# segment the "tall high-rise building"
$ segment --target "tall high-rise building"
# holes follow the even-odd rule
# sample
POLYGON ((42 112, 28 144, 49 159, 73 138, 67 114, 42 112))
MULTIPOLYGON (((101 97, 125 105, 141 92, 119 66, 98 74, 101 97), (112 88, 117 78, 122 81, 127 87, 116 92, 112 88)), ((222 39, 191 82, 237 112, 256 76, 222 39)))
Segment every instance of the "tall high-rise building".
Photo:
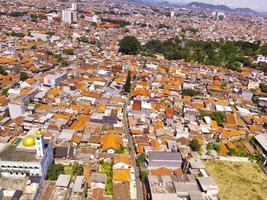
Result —
POLYGON ((175 15, 175 12, 173 11, 171 11, 170 16, 172 19, 175 15))
POLYGON ((77 1, 73 1, 71 4, 71 9, 74 10, 78 11, 78 5, 77 1))
POLYGON ((78 21, 78 5, 77 1, 73 1, 71 4, 71 8, 66 9, 62 11, 62 21, 65 23, 71 24, 73 23, 77 23, 78 21))

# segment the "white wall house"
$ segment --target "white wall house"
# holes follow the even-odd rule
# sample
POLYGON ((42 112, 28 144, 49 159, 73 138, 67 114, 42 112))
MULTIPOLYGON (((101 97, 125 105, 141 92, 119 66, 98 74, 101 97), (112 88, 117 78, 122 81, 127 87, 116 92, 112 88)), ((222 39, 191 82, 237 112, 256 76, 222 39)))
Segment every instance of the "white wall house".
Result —
POLYGON ((10 102, 9 104, 8 102, 8 107, 10 116, 13 120, 14 119, 18 117, 23 115, 25 112, 25 105, 22 103, 14 102, 10 102))
POLYGON ((262 62, 266 62, 267 64, 267 57, 263 56, 264 55, 259 55, 257 58, 257 62, 256 60, 257 63, 262 62))

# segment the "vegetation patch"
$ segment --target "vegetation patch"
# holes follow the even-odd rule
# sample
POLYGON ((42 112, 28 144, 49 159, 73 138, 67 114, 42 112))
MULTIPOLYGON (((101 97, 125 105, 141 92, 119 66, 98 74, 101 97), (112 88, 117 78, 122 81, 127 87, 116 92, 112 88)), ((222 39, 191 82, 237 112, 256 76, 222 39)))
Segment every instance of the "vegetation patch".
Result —
POLYGON ((219 193, 221 200, 256 200, 265 199, 267 196, 267 177, 261 170, 259 166, 255 163, 245 162, 240 162, 216 161, 205 161, 206 168, 211 176, 214 178, 220 189, 219 193))
POLYGON ((101 161, 99 164, 100 164, 100 173, 102 173, 107 175, 107 181, 106 185, 105 192, 107 195, 112 195, 113 191, 113 174, 112 163, 106 162, 101 161))

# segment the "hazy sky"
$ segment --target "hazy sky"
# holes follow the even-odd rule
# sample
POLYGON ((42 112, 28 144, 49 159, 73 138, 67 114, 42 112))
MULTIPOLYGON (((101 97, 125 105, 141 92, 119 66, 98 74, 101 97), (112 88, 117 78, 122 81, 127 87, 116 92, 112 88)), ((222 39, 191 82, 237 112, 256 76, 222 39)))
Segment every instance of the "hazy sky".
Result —
POLYGON ((169 0, 170 2, 187 3, 195 1, 209 3, 216 4, 220 4, 225 5, 231 7, 248 7, 258 11, 263 11, 267 12, 267 0, 169 0))

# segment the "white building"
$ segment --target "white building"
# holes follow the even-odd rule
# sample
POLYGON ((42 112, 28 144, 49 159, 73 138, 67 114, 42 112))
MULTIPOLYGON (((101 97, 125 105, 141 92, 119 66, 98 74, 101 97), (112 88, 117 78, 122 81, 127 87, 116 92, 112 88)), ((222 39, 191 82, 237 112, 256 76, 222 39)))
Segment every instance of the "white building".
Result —
POLYGON ((72 2, 71 5, 71 9, 74 10, 78 11, 78 3, 76 2, 72 2))
POLYGON ((87 12, 84 16, 84 20, 90 22, 97 22, 95 23, 100 22, 101 22, 101 18, 94 14, 88 13, 87 12))
POLYGON ((78 11, 70 9, 65 9, 67 10, 63 10, 62 13, 62 21, 65 23, 71 24, 73 23, 77 23, 78 21, 78 11))
POLYGON ((49 40, 50 38, 50 36, 46 34, 35 32, 31 32, 31 34, 34 38, 36 40, 40 39, 41 40, 45 42, 49 40))
POLYGON ((257 63, 262 62, 266 62, 267 64, 267 57, 263 56, 264 55, 259 55, 257 58, 257 62, 256 60, 257 63))
POLYGON ((54 87, 58 85, 59 83, 67 78, 67 73, 64 73, 60 74, 50 74, 44 77, 44 84, 45 86, 54 87))
POLYGON ((171 11, 170 16, 172 19, 175 15, 175 12, 173 11, 171 11))
POLYGON ((77 23, 78 21, 78 6, 77 1, 73 1, 75 2, 72 2, 71 6, 72 7, 62 11, 62 21, 65 23, 71 24, 73 23, 77 23))
POLYGON ((37 131, 36 127, 35 129, 28 132, 36 131, 35 134, 33 135, 28 133, 27 136, 21 137, 16 138, 12 143, 7 145, 0 153, 0 170, 1 176, 13 176, 17 177, 32 176, 40 176, 44 179, 47 173, 47 169, 53 160, 53 148, 52 141, 48 140, 44 140, 41 131, 37 131))
POLYGON ((23 115, 25 112, 25 106, 23 102, 12 102, 8 103, 9 114, 12 119, 14 119, 18 117, 23 115))

